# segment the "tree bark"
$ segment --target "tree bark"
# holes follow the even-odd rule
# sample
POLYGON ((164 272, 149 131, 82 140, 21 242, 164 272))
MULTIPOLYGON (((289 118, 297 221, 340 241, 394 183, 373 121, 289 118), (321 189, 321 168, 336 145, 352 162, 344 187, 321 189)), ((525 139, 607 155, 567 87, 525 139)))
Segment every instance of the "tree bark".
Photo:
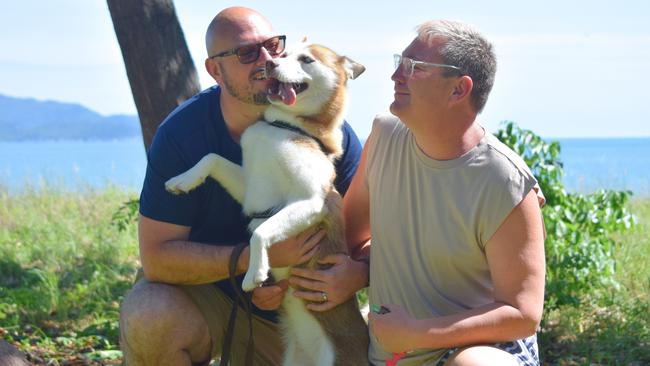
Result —
POLYGON ((29 364, 25 358, 24 354, 16 349, 10 344, 4 340, 0 339, 0 365, 5 366, 28 366, 29 364))
POLYGON ((144 145, 147 152, 158 125, 177 106, 200 90, 197 73, 189 52, 172 0, 107 0, 108 6, 125 65, 127 74, 141 124, 144 145))

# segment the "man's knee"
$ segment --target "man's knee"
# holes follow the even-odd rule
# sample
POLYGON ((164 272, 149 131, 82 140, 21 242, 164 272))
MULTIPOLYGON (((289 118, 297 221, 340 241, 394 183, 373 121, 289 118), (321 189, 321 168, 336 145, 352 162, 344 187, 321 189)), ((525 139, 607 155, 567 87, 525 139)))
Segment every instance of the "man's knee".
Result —
POLYGON ((209 357, 211 344, 209 332, 202 315, 196 306, 180 288, 174 286, 149 282, 141 279, 125 297, 120 310, 120 331, 122 348, 129 357, 148 359, 155 356, 160 356, 165 353, 182 352, 188 352, 193 360, 200 360, 209 357))
POLYGON ((171 310, 175 302, 174 295, 175 290, 170 286, 146 282, 141 280, 126 295, 120 309, 120 320, 125 332, 130 335, 152 331, 155 328, 163 327, 168 318, 173 316, 171 310))
POLYGON ((470 347, 464 348, 456 352, 445 362, 445 366, 470 366, 482 365, 519 366, 514 356, 505 351, 495 347, 489 346, 472 346, 470 347))

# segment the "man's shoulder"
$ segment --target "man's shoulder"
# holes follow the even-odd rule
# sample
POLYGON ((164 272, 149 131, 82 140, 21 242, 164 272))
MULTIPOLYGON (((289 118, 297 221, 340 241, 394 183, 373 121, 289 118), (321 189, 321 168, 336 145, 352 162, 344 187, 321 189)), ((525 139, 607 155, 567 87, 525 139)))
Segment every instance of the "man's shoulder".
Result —
POLYGON ((385 143, 377 141, 392 141, 398 144, 394 146, 405 146, 401 144, 406 142, 410 134, 410 130, 403 124, 399 118, 390 113, 387 112, 376 115, 373 121, 371 133, 368 140, 372 146, 378 145, 386 145, 385 143))
POLYGON ((522 171, 527 174, 530 174, 530 170, 523 158, 502 142, 494 135, 486 131, 485 141, 489 148, 488 151, 491 154, 493 163, 504 167, 505 168, 516 169, 522 171))
POLYGON ((347 120, 344 120, 342 126, 341 124, 341 129, 344 135, 355 135, 356 137, 356 133, 354 131, 354 130, 347 120))
POLYGON ((394 129, 394 128, 402 125, 400 122, 399 118, 392 114, 387 112, 383 112, 376 115, 373 122, 373 127, 376 126, 380 128, 387 128, 394 129))
POLYGON ((211 150, 211 144, 215 144, 215 134, 218 129, 218 124, 221 113, 219 106, 219 87, 212 87, 190 98, 171 112, 159 126, 155 134, 149 152, 150 161, 160 159, 167 161, 173 156, 177 156, 182 162, 181 166, 192 165, 211 150))
POLYGON ((345 152, 350 152, 351 150, 354 154, 354 150, 359 150, 358 154, 360 155, 361 146, 359 139, 351 125, 346 121, 344 120, 341 128, 342 136, 343 134, 342 146, 345 152))
MULTIPOLYGON (((493 135, 486 132, 488 144, 493 155, 497 157, 495 160, 500 168, 501 172, 509 172, 516 171, 525 183, 526 187, 531 186, 537 196, 540 207, 543 206, 546 200, 537 180, 529 167, 522 157, 506 145, 493 135)), ((508 182, 511 182, 513 176, 509 175, 508 178, 508 182)))
POLYGON ((177 107, 163 120, 158 129, 177 136, 189 133, 198 128, 202 127, 221 116, 219 101, 220 90, 218 86, 213 86, 191 97, 177 107))

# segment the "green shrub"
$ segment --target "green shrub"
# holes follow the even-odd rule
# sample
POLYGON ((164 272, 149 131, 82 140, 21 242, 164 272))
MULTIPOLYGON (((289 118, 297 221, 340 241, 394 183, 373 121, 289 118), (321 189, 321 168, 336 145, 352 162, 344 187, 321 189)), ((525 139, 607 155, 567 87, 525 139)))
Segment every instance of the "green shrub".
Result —
POLYGON ((626 207, 631 195, 630 191, 620 191, 602 190, 586 195, 566 192, 562 181, 563 171, 560 155, 561 148, 558 142, 547 143, 531 131, 520 128, 512 122, 505 122, 505 126, 494 135, 523 157, 538 181, 547 201, 542 211, 547 232, 545 244, 547 267, 546 308, 552 308, 564 304, 577 304, 582 296, 593 292, 619 286, 614 278, 615 270, 614 252, 616 245, 614 234, 633 225, 635 220, 626 207))
POLYGON ((139 198, 131 198, 126 201, 122 203, 118 209, 114 213, 111 220, 111 224, 117 228, 121 232, 127 231, 132 226, 137 223, 137 221, 139 210, 139 198))

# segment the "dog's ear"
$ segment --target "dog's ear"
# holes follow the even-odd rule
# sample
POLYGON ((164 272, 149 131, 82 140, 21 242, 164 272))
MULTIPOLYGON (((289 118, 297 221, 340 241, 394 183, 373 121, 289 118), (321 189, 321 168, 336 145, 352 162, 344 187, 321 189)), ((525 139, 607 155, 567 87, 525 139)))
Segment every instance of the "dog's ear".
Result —
POLYGON ((365 67, 359 63, 358 63, 351 59, 346 56, 343 56, 343 65, 349 79, 355 79, 365 71, 365 67))

